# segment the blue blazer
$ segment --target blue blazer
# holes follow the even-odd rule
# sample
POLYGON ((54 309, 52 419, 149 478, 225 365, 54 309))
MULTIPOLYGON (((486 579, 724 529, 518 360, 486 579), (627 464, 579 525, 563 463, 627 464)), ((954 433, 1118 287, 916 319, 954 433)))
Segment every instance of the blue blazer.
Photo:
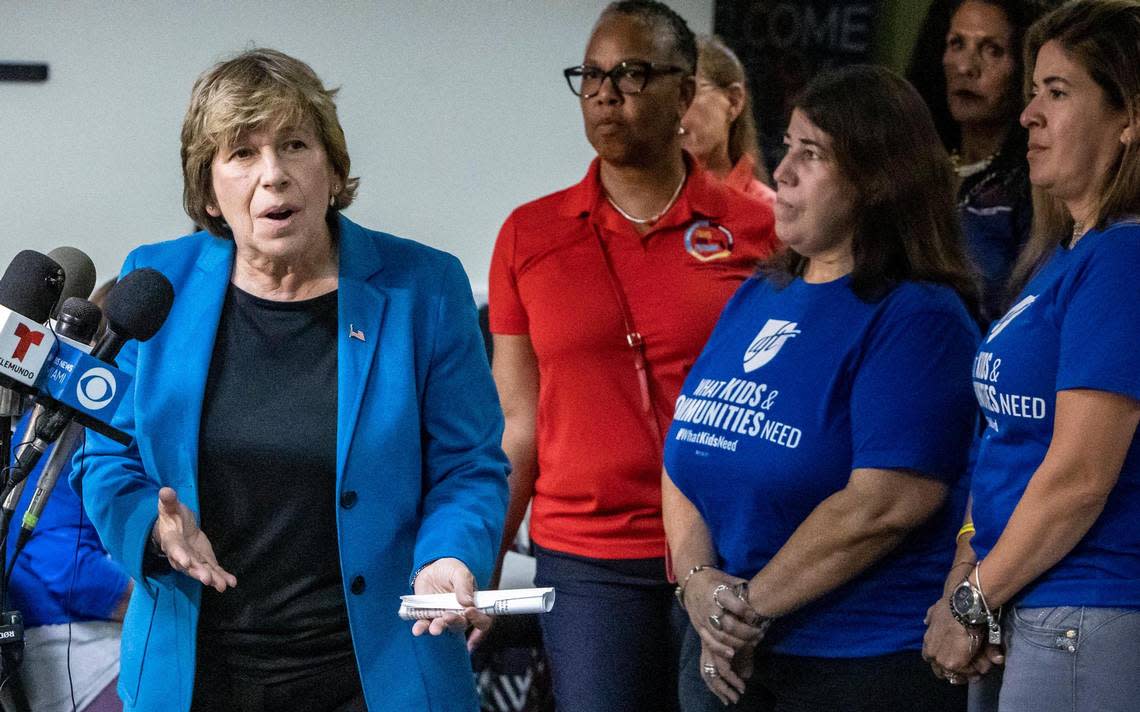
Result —
MULTIPOLYGON (((367 704, 373 710, 477 710, 469 658, 460 635, 414 637, 397 615, 398 596, 409 592, 410 576, 422 565, 447 555, 463 560, 485 586, 498 548, 506 509, 508 464, 500 448, 502 417, 487 363, 470 288, 458 259, 414 242, 365 229, 339 217, 337 502, 313 502, 313 506, 336 506, 340 563, 351 632, 367 704), (342 505, 341 494, 352 491, 358 495, 354 504, 342 505), (353 594, 348 583, 360 575, 364 589, 353 594), (349 337, 350 329, 364 334, 364 341, 349 337)), ((137 248, 127 259, 123 273, 145 265, 163 272, 172 282, 177 298, 160 333, 146 343, 129 342, 118 356, 119 367, 135 376, 114 422, 135 439, 128 448, 93 433, 76 459, 72 481, 109 552, 137 582, 124 625, 118 690, 128 710, 189 710, 193 688, 196 633, 201 584, 177 572, 144 577, 142 568, 145 545, 157 513, 157 492, 161 486, 175 487, 182 502, 198 512, 197 473, 200 419, 207 373, 234 258, 234 242, 201 232, 173 241, 137 248)))

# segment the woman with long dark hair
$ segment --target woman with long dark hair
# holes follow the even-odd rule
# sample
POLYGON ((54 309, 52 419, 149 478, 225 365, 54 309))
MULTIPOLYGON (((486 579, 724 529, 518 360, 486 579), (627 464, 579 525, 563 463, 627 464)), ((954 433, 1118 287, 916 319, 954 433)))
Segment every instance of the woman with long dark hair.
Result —
POLYGON ((1033 213, 1025 154, 1026 132, 1017 122, 1021 105, 1022 43, 1025 31, 1047 6, 1057 4, 1048 0, 956 0, 933 7, 910 73, 926 88, 926 95, 957 174, 958 209, 968 253, 982 279, 984 316, 987 322, 1001 313, 1009 296, 1006 284, 1018 253, 1027 240, 1033 213))
POLYGON ((683 387, 665 449, 664 505, 666 530, 678 571, 690 571, 678 593, 694 628, 682 691, 685 710, 712 709, 718 700, 748 710, 844 710, 962 710, 966 699, 930 674, 920 656, 923 611, 940 589, 964 505, 964 491, 954 487, 964 471, 975 415, 966 376, 977 339, 977 295, 964 258, 952 197, 953 174, 947 154, 939 149, 930 115, 914 88, 882 67, 854 66, 816 77, 796 100, 784 141, 789 151, 777 169, 776 227, 785 251, 735 293, 683 387))

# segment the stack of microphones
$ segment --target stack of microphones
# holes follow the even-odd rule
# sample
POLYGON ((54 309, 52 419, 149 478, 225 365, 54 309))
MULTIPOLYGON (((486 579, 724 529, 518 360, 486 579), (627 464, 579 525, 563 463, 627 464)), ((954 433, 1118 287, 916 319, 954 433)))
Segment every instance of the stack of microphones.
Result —
POLYGON ((158 271, 144 267, 125 274, 106 294, 102 310, 88 299, 95 284, 95 269, 89 257, 73 247, 60 247, 45 255, 28 249, 17 254, 0 279, 0 466, 0 552, 6 551, 7 532, 29 476, 44 455, 48 455, 22 521, 14 552, 0 573, 0 650, 5 674, 17 666, 22 655, 23 628, 20 613, 7 610, 7 590, 12 568, 34 529, 61 472, 81 444, 85 426, 128 445, 131 439, 112 425, 112 418, 131 378, 115 367, 114 359, 128 340, 146 341, 161 329, 175 296, 170 282, 158 271), (13 433, 28 408, 27 425, 19 437, 13 433))

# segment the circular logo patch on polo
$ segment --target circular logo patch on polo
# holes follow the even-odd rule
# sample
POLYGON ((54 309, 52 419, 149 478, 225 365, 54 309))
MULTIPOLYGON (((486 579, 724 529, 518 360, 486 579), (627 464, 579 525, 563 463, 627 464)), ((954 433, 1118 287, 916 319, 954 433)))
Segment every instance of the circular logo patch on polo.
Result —
POLYGON ((686 251, 695 258, 703 262, 726 258, 731 254, 734 244, 734 239, 730 231, 722 225, 716 224, 706 220, 694 222, 687 230, 684 237, 684 243, 686 251))

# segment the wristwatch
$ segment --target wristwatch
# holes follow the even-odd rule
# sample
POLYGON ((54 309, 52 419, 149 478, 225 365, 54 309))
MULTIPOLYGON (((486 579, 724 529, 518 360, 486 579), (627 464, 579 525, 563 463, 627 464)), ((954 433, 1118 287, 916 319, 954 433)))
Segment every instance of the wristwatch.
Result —
POLYGON ((981 592, 966 578, 952 592, 949 599, 950 610, 957 621, 966 627, 976 627, 988 625, 992 616, 986 607, 981 592))

